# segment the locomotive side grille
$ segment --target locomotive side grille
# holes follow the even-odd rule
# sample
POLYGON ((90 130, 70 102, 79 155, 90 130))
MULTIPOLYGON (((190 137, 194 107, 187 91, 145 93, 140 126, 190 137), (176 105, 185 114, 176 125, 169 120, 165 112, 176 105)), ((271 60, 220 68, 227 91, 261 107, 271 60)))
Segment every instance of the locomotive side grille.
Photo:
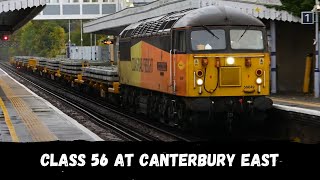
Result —
POLYGON ((240 67, 221 67, 220 70, 220 86, 241 86, 241 71, 240 67))

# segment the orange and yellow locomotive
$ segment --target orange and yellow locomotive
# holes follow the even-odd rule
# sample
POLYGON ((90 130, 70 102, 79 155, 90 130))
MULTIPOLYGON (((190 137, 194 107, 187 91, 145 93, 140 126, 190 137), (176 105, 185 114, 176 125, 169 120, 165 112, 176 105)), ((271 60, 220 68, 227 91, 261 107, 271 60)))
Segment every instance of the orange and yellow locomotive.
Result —
POLYGON ((269 93, 270 56, 267 50, 267 39, 265 25, 258 19, 229 7, 215 6, 183 11, 145 20, 128 26, 120 35, 120 54, 119 69, 121 100, 123 106, 145 113, 152 117, 162 119, 166 122, 173 124, 185 125, 194 122, 196 114, 206 114, 210 118, 217 114, 227 118, 231 123, 234 118, 245 114, 254 118, 272 106, 272 101, 266 97, 269 93))

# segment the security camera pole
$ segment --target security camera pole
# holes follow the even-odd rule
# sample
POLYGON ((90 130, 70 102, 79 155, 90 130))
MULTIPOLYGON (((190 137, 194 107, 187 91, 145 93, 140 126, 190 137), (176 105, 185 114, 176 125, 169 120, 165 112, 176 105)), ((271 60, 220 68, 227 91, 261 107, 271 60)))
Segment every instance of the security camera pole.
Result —
POLYGON ((319 75, 320 75, 319 72, 319 20, 318 13, 319 15, 320 7, 319 0, 315 0, 315 5, 312 11, 307 11, 301 12, 301 23, 304 24, 314 24, 315 22, 315 38, 314 42, 315 48, 315 60, 314 79, 314 96, 315 98, 319 98, 319 75))
POLYGON ((316 60, 315 64, 314 79, 314 96, 315 98, 319 98, 319 42, 318 44, 319 36, 319 22, 318 11, 320 10, 319 7, 319 0, 315 0, 316 5, 315 6, 313 10, 314 11, 315 11, 315 38, 316 44, 315 42, 316 50, 316 60))

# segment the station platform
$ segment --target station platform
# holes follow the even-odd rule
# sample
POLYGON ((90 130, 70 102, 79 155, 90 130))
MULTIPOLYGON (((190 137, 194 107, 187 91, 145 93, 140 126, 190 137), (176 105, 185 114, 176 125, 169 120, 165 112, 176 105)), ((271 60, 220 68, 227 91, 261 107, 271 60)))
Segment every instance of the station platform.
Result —
POLYGON ((44 99, 40 97, 18 82, 11 77, 0 68, 0 141, 9 142, 36 142, 59 141, 71 141, 75 140, 96 141, 102 141, 102 139, 70 117, 68 116, 44 99))
POLYGON ((296 112, 298 113, 302 113, 315 116, 320 116, 320 98, 314 98, 314 95, 310 94, 300 94, 296 93, 294 94, 290 93, 288 94, 273 94, 269 97, 273 100, 274 106, 275 108, 283 110, 296 112))

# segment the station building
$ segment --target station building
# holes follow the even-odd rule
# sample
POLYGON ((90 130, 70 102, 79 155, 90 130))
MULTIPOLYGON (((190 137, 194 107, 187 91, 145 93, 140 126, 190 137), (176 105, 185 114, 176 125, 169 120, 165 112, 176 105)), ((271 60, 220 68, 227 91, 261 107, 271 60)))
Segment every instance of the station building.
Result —
POLYGON ((39 15, 34 18, 34 20, 64 19, 68 20, 73 19, 92 19, 100 17, 104 15, 112 14, 125 8, 130 7, 141 6, 153 1, 155 0, 48 0, 47 6, 44 9, 39 15))

